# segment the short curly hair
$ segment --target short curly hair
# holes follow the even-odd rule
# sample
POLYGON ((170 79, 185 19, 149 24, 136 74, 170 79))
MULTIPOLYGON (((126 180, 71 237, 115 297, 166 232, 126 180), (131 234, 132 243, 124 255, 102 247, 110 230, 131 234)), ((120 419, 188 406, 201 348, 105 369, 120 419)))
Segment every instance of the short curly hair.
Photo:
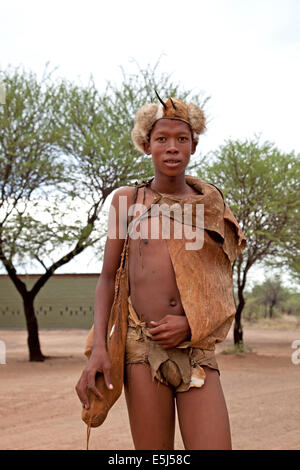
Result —
POLYGON ((139 109, 136 114, 134 127, 131 134, 132 140, 136 148, 144 154, 144 145, 149 139, 150 133, 156 121, 160 119, 175 119, 184 121, 191 127, 192 136, 194 141, 198 142, 200 133, 201 135, 206 129, 206 120, 203 110, 197 105, 191 102, 187 104, 180 100, 175 98, 169 98, 165 103, 159 98, 162 104, 156 104, 154 103, 146 104, 139 109))

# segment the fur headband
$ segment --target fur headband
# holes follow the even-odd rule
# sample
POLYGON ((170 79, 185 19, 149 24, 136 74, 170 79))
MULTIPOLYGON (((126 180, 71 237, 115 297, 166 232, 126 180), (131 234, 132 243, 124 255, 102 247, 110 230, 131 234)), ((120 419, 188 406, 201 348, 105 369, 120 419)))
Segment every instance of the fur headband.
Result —
POLYGON ((147 142, 149 134, 156 121, 164 118, 181 120, 189 124, 192 132, 193 140, 198 142, 200 134, 204 132, 206 128, 205 124, 206 122, 204 114, 198 105, 191 103, 186 104, 181 100, 174 98, 170 98, 165 102, 163 102, 156 92, 156 93, 161 105, 153 103, 147 104, 141 107, 136 114, 134 127, 131 134, 132 140, 136 148, 144 154, 144 148, 143 144, 147 142))

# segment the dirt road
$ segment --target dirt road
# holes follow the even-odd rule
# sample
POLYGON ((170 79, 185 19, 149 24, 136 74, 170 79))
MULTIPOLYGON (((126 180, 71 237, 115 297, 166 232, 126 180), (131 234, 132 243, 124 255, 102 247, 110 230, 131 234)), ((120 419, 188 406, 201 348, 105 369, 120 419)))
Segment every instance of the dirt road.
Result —
MULTIPOLYGON (((0 339, 6 343, 6 364, 0 364, 0 397, 1 401, 0 414, 1 422, 0 449, 85 449, 86 427, 81 420, 81 406, 75 392, 74 387, 85 364, 83 351, 87 330, 41 330, 40 337, 43 353, 52 357, 43 363, 29 363, 28 357, 25 331, 1 330, 0 339)), ((278 330, 266 330, 249 328, 244 330, 245 343, 252 348, 252 352, 241 355, 225 355, 219 353, 232 345, 231 334, 224 343, 217 346, 217 358, 221 371, 221 380, 227 403, 231 425, 233 449, 300 449, 300 365, 294 365, 291 360, 292 342, 300 337, 300 329, 278 330)), ((90 449, 133 449, 125 401, 123 394, 110 412, 103 426, 91 430, 90 449)), ((175 449, 184 449, 177 424, 175 449)))

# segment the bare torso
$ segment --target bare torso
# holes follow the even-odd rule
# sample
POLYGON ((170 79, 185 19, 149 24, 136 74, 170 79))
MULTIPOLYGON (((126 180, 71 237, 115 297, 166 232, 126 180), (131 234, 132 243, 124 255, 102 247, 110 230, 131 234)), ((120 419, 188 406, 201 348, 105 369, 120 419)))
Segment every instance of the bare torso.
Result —
MULTIPOLYGON (((130 294, 132 303, 140 319, 146 322, 148 327, 150 327, 150 321, 158 321, 168 314, 173 315, 185 315, 176 281, 176 279, 169 253, 166 240, 162 238, 161 229, 161 222, 159 225, 159 235, 158 239, 151 239, 151 219, 150 217, 143 222, 148 225, 148 238, 129 239, 129 274, 130 294)), ((151 189, 146 188, 144 201, 144 188, 140 188, 137 200, 137 203, 142 203, 149 208, 155 197, 155 195, 151 189)), ((178 197, 186 197, 192 194, 199 194, 191 187, 189 187, 189 192, 183 195, 178 195, 178 197)), ((134 219, 140 215, 138 213, 134 219)))

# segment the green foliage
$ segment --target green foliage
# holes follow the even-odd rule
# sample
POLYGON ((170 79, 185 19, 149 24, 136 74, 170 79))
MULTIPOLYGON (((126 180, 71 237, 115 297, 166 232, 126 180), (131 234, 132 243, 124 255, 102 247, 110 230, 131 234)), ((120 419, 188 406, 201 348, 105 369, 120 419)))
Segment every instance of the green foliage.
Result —
POLYGON ((0 83, 0 105, 4 105, 5 104, 6 96, 5 88, 3 83, 0 83))
POLYGON ((287 154, 281 152, 270 142, 261 143, 257 136, 251 140, 229 140, 218 149, 207 156, 198 171, 198 175, 217 185, 222 191, 226 200, 238 221, 247 239, 247 246, 243 253, 242 257, 245 261, 244 268, 250 269, 254 263, 259 262, 269 266, 288 266, 299 274, 300 234, 298 228, 300 224, 300 157, 292 152, 287 154))
POLYGON ((250 322, 257 321, 258 319, 263 317, 265 313, 265 309, 263 305, 260 303, 258 298, 254 296, 255 295, 251 292, 245 292, 246 305, 245 305, 243 314, 243 318, 248 321, 250 322))
POLYGON ((283 314, 294 315, 300 315, 300 294, 289 288, 283 286, 279 275, 275 275, 275 276, 267 278, 263 283, 254 285, 251 291, 245 292, 246 303, 244 315, 244 318, 250 321, 255 321, 261 318, 272 318, 279 317, 283 314))
POLYGON ((285 300, 282 305, 282 312, 286 313, 289 315, 294 315, 300 317, 300 293, 298 292, 294 292, 289 289, 287 289, 287 295, 285 300))
POLYGON ((57 157, 57 133, 54 121, 55 93, 55 87, 50 81, 50 76, 45 75, 39 83, 34 73, 11 69, 4 72, 0 70, 0 78, 3 82, 6 90, 6 104, 0 107, 0 167, 1 201, 6 201, 10 198, 29 198, 32 192, 36 189, 46 185, 57 184, 61 177, 63 168, 57 157))
POLYGON ((4 105, 0 107, 0 209, 1 213, 0 226, 1 260, 6 259, 11 263, 17 259, 20 263, 26 259, 26 255, 32 256, 33 252, 32 247, 36 245, 35 239, 40 244, 43 237, 48 241, 53 237, 57 242, 56 230, 51 230, 49 226, 38 220, 33 214, 37 214, 41 199, 45 199, 58 188, 60 184, 64 182, 64 167, 59 158, 57 142, 58 136, 55 121, 56 94, 55 86, 51 81, 51 73, 47 74, 46 69, 42 80, 38 80, 35 74, 18 69, 9 68, 5 71, 0 71, 0 78, 5 86, 6 94, 6 100, 4 105))

